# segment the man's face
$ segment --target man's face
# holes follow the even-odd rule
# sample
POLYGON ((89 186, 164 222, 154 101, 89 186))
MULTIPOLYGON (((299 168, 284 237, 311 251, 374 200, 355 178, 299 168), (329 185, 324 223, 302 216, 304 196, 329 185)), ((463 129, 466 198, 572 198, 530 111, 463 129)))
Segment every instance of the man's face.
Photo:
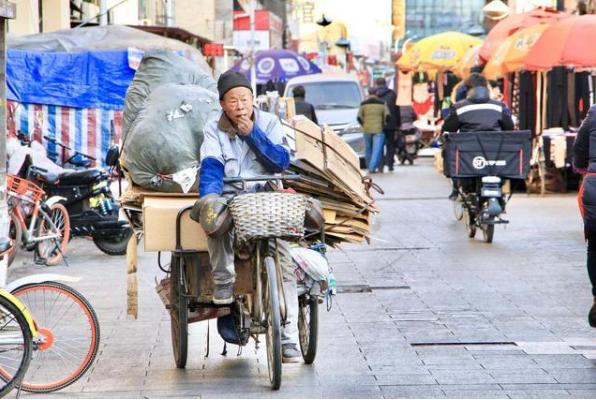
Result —
POLYGON ((251 119, 253 112, 253 98, 252 91, 245 87, 237 87, 228 91, 224 96, 223 100, 220 101, 222 108, 227 116, 233 124, 237 124, 240 117, 245 116, 251 119))

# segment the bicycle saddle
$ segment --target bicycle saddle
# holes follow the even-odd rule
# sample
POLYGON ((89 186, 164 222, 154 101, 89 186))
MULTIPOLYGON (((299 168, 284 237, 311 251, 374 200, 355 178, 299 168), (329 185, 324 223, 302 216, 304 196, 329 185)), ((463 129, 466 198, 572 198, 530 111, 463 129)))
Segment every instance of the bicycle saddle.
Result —
POLYGON ((6 252, 10 249, 12 245, 12 241, 10 238, 6 237, 0 237, 0 255, 4 254, 6 252))
POLYGON ((57 182, 60 178, 60 174, 52 172, 47 171, 46 169, 40 168, 33 166, 31 166, 29 170, 29 178, 48 183, 53 184, 57 182))

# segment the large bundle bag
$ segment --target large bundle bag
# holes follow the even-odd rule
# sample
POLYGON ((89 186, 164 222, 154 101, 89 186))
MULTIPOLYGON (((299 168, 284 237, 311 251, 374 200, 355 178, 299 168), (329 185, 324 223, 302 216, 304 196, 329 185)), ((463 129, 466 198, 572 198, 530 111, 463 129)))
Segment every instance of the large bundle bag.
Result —
POLYGON ((196 85, 217 93, 217 88, 216 83, 208 71, 202 70, 199 65, 187 59, 172 52, 162 51, 153 51, 145 54, 131 84, 127 90, 124 108, 122 127, 122 138, 125 140, 138 114, 143 108, 146 100, 151 92, 161 85, 169 83, 196 85))
POLYGON ((501 132, 479 132, 451 133, 445 135, 444 174, 449 177, 458 178, 467 178, 493 175, 513 179, 525 179, 530 169, 531 145, 531 131, 503 131, 501 132))
POLYGON ((209 113, 220 109, 217 93, 194 85, 164 84, 154 90, 148 97, 144 108, 140 111, 123 144, 122 164, 134 183, 149 189, 167 192, 188 192, 192 188, 196 188, 197 170, 199 163, 199 150, 203 140, 203 130, 209 113))

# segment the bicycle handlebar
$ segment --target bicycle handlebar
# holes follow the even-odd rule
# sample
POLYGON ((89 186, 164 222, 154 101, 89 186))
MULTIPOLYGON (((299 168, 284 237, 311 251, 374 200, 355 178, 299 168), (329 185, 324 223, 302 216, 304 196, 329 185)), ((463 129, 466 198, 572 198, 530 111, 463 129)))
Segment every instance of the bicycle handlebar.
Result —
MULTIPOLYGON (((50 142, 51 142, 66 150, 72 151, 73 149, 54 138, 44 135, 43 138, 50 142)), ((74 155, 80 155, 93 161, 96 161, 96 158, 76 150, 74 150, 74 155)))

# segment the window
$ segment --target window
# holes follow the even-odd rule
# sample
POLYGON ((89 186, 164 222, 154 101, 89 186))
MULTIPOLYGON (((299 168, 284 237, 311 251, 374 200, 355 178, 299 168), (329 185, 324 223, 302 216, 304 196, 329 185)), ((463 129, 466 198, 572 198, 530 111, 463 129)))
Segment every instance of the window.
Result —
POLYGON ((406 29, 408 37, 419 39, 434 34, 446 31, 454 30, 464 32, 467 30, 482 28, 482 9, 485 4, 485 0, 406 0, 406 29))
MULTIPOLYGON (((357 84, 353 82, 314 82, 302 84, 306 91, 305 101, 312 104, 317 109, 350 108, 358 108, 362 100, 360 90, 357 84)), ((292 96, 292 86, 286 91, 292 96)))

